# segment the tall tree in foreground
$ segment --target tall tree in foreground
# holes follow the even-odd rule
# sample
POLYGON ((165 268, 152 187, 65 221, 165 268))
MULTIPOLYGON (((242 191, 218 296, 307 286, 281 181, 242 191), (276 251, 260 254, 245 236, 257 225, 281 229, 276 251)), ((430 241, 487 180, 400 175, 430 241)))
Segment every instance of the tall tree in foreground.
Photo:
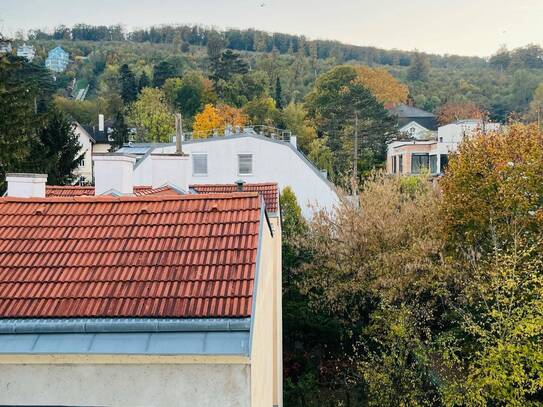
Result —
POLYGON ((8 54, 0 54, 0 194, 5 188, 5 173, 12 171, 21 171, 30 158, 30 146, 35 140, 37 131, 46 120, 47 111, 51 101, 53 90, 52 79, 49 73, 42 67, 28 62, 24 59, 8 54))
POLYGON ((366 160, 358 159, 356 164, 359 169, 367 169, 381 164, 384 160, 386 148, 386 143, 396 132, 395 122, 383 105, 375 97, 368 88, 363 85, 355 68, 350 66, 340 66, 332 69, 318 78, 313 89, 306 99, 305 104, 309 114, 316 124, 319 131, 327 136, 328 147, 334 152, 334 172, 338 177, 334 180, 345 185, 349 184, 348 180, 352 175, 354 161, 355 141, 357 145, 356 152, 359 158, 366 157, 366 160), (354 140, 357 132, 358 139, 354 140))
POLYGON ((74 131, 75 125, 69 121, 65 114, 54 108, 48 115, 47 120, 43 126, 38 132, 38 137, 33 146, 32 161, 28 163, 29 168, 36 172, 46 172, 48 176, 47 182, 52 185, 69 185, 73 183, 75 179, 74 171, 83 160, 84 154, 81 150, 82 148, 74 131))
POLYGON ((373 68, 365 66, 360 66, 356 68, 358 76, 357 80, 364 86, 368 88, 380 103, 387 105, 394 105, 406 102, 409 92, 407 85, 402 84, 395 78, 384 68, 373 68))
POLYGON ((110 151, 114 151, 120 148, 129 141, 129 131, 125 121, 125 115, 123 111, 118 111, 115 116, 115 119, 112 130, 112 141, 110 151))

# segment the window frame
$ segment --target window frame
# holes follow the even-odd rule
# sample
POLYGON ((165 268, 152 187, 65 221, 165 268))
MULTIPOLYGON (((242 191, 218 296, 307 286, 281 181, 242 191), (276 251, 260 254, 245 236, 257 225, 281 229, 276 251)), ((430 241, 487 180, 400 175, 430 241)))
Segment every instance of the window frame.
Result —
POLYGON ((239 152, 241 153, 237 153, 237 175, 242 176, 252 176, 254 173, 254 154, 249 152, 239 152), (245 173, 241 171, 241 157, 243 156, 250 156, 250 172, 245 173))
POLYGON ((195 177, 204 177, 208 176, 209 172, 208 163, 209 165, 208 157, 208 153, 206 152, 195 152, 191 154, 192 156, 192 175, 195 177), (205 173, 198 173, 196 172, 195 159, 197 157, 201 157, 204 156, 205 158, 205 173))
POLYGON ((430 166, 430 157, 429 153, 412 153, 411 156, 411 174, 416 175, 420 175, 425 167, 429 172, 430 166), (422 162, 419 161, 418 173, 414 171, 414 165, 415 159, 418 159, 423 157, 426 157, 426 166, 422 165, 422 162))

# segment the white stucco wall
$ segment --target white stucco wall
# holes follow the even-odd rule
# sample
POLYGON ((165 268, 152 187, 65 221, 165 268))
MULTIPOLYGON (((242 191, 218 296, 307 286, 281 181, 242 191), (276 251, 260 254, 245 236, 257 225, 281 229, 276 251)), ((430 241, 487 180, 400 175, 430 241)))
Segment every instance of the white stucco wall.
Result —
POLYGON ((74 172, 76 175, 84 177, 88 182, 92 182, 93 178, 93 170, 92 161, 93 145, 91 140, 87 132, 77 123, 74 131, 78 138, 79 143, 82 146, 79 153, 84 154, 84 158, 83 162, 74 172))
MULTIPOLYGON (((332 187, 318 175, 314 171, 293 149, 288 143, 273 142, 254 137, 245 136, 243 137, 229 137, 197 142, 188 142, 183 144, 183 152, 187 154, 198 153, 208 153, 208 173, 204 176, 192 174, 192 160, 188 177, 189 184, 208 183, 233 183, 240 178, 248 183, 271 182, 277 182, 281 190, 289 185, 295 193, 305 216, 310 217, 313 212, 309 207, 312 205, 331 210, 338 202, 338 196, 332 187), (238 170, 238 157, 239 153, 253 153, 253 175, 239 175, 238 170)), ((149 185, 153 179, 151 175, 152 169, 150 163, 151 159, 148 158, 137 166, 135 173, 135 185, 149 185)), ((175 153, 175 145, 155 149, 153 153, 175 153)))
POLYGON ((250 407, 250 369, 248 365, 235 365, 211 364, 203 365, 181 364, 118 365, 44 364, 2 364, 0 376, 0 405, 80 405, 128 407, 148 406, 161 407, 250 407))

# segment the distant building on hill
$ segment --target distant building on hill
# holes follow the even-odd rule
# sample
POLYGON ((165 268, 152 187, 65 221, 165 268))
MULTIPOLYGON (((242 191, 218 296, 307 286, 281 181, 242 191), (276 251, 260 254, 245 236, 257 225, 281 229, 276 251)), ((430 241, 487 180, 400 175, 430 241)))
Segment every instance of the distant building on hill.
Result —
POLYGON ((387 170, 388 174, 407 175, 417 175, 427 170, 432 176, 442 174, 448 162, 449 154, 457 151, 459 146, 462 141, 478 132, 497 131, 501 129, 501 125, 497 123, 489 123, 478 120, 461 120, 438 128, 436 133, 415 123, 408 124, 400 129, 400 138, 389 143, 387 151, 387 170), (415 130, 411 132, 409 126, 413 126, 415 130))
POLYGON ((397 116, 398 120, 398 125, 400 129, 413 122, 414 122, 428 130, 433 131, 437 131, 438 125, 436 117, 433 113, 425 111, 416 107, 403 104, 400 104, 390 109, 391 114, 397 116))
POLYGON ((11 53, 12 51, 12 46, 10 42, 0 42, 0 54, 11 53))
POLYGON ((47 59, 45 60, 45 64, 46 68, 52 71, 57 72, 64 72, 69 63, 69 53, 65 51, 59 46, 58 46, 53 49, 49 51, 47 59))
POLYGON ((34 46, 30 45, 23 44, 23 45, 17 48, 17 56, 26 58, 29 62, 32 62, 35 57, 35 50, 34 46))

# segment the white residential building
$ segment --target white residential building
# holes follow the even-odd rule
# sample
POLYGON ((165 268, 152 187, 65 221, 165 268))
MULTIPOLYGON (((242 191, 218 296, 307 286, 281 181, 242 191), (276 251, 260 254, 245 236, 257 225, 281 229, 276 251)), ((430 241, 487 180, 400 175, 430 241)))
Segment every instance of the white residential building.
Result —
POLYGON ((392 174, 419 174, 427 168, 432 176, 442 174, 448 162, 448 157, 450 153, 457 151, 459 144, 466 138, 478 132, 498 131, 502 126, 498 123, 489 123, 473 119, 475 120, 461 120, 438 128, 438 132, 433 132, 416 123, 410 123, 403 127, 400 132, 405 137, 388 143, 387 156, 387 173, 392 174))
POLYGON ((17 56, 26 58, 29 62, 32 62, 35 57, 35 50, 34 46, 30 45, 26 45, 26 43, 21 46, 17 47, 17 56))
POLYGON ((259 134, 249 127, 240 133, 201 139, 187 140, 182 142, 182 152, 187 155, 186 166, 182 171, 177 162, 167 158, 176 152, 176 144, 133 144, 122 148, 116 153, 136 155, 137 161, 134 166, 134 184, 160 186, 168 183, 186 190, 190 184, 232 184, 239 180, 250 183, 276 182, 281 190, 289 185, 296 195, 304 215, 309 218, 317 208, 331 210, 340 202, 334 186, 321 171, 312 164, 296 147, 296 137, 292 136, 288 139, 275 139, 259 134))
POLYGON ((84 181, 90 183, 93 181, 93 163, 92 161, 93 147, 96 142, 90 134, 80 124, 76 122, 74 131, 78 138, 78 143, 82 146, 79 154, 83 154, 83 159, 76 170, 74 171, 75 175, 79 178, 83 178, 84 181))
POLYGON ((12 46, 10 42, 0 42, 0 54, 8 54, 12 53, 12 46))

